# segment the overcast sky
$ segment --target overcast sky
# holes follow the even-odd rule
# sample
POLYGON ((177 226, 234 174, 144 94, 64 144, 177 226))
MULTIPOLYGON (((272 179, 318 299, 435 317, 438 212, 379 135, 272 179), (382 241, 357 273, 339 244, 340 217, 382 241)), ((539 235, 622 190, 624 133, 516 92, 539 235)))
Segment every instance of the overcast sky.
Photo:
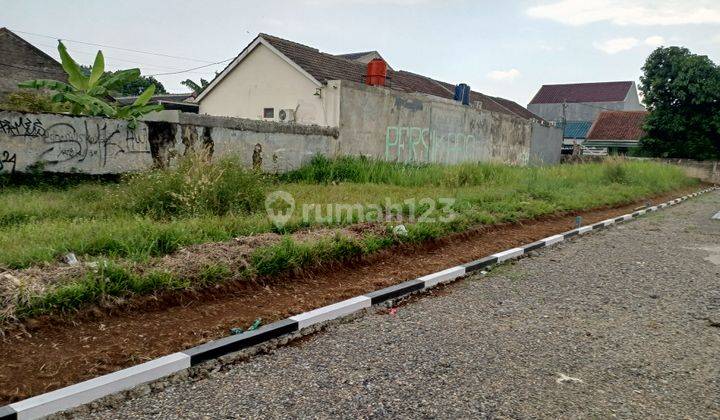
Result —
MULTIPOLYGON (((452 83, 466 82, 475 90, 512 99, 525 106, 543 83, 637 80, 645 57, 658 45, 682 45, 696 53, 708 55, 716 63, 720 58, 720 0, 651 1, 613 0, 584 0, 508 1, 354 0, 221 1, 209 0, 155 1, 151 0, 95 1, 66 0, 60 1, 0 0, 0 26, 41 35, 18 34, 56 58, 56 38, 102 44, 108 67, 112 69, 139 67, 145 75, 184 70, 232 58, 261 31, 306 44, 330 53, 378 50, 393 67, 418 73, 452 83), (109 46, 153 53, 136 53, 109 46)), ((156 76, 171 92, 181 92, 186 90, 179 82, 187 78, 212 78, 225 64, 218 64, 181 74, 156 76)), ((68 48, 78 61, 89 64, 98 47, 67 41, 68 48)))

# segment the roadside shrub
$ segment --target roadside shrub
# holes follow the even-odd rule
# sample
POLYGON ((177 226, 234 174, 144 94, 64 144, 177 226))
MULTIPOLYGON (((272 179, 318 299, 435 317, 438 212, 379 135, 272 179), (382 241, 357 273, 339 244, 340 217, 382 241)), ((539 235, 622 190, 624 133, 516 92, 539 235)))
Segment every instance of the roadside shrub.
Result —
POLYGON ((617 160, 609 160, 603 164, 604 166, 604 175, 608 182, 622 184, 627 182, 628 178, 628 173, 626 165, 624 162, 617 160))
POLYGON ((146 172, 128 177, 125 186, 119 190, 117 201, 119 205, 128 205, 131 211, 160 219, 182 216, 195 216, 209 214, 221 216, 230 213, 251 213, 261 208, 264 200, 264 189, 261 176, 246 169, 234 158, 225 158, 211 162, 207 153, 195 153, 181 159, 176 167, 146 172))

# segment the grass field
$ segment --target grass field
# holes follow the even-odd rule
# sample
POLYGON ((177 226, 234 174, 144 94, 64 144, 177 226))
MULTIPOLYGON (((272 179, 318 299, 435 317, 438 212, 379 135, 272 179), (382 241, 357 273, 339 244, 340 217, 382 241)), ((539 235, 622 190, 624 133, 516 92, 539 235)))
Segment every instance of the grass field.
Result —
POLYGON ((270 232, 289 233, 305 228, 327 225, 340 226, 361 221, 356 214, 350 217, 311 211, 303 219, 301 207, 312 202, 324 209, 327 204, 371 204, 381 209, 393 208, 407 217, 414 201, 418 211, 437 217, 444 213, 421 199, 453 198, 452 210, 456 216, 449 222, 407 223, 407 236, 374 233, 360 238, 328 238, 309 243, 296 243, 290 239, 255 250, 247 276, 270 275, 324 261, 371 253, 399 242, 418 242, 485 224, 530 219, 553 213, 626 203, 695 184, 676 167, 647 162, 623 161, 542 167, 515 167, 491 164, 435 165, 408 165, 349 158, 332 161, 318 157, 310 164, 294 172, 276 176, 248 172, 229 159, 209 164, 203 157, 192 157, 181 163, 178 168, 135 175, 116 182, 92 181, 66 184, 35 182, 28 185, 6 185, 0 193, 0 268, 21 269, 55 261, 70 251, 84 261, 101 260, 104 268, 75 281, 43 292, 41 296, 25 295, 14 304, 16 314, 30 315, 58 309, 76 308, 106 295, 121 296, 131 293, 149 293, 159 289, 185 289, 224 280, 233 268, 211 265, 187 279, 161 271, 137 273, 127 268, 130 263, 142 263, 170 253, 184 246, 270 232), (295 200, 295 213, 281 230, 267 219, 264 200, 267 193, 278 190, 287 191, 295 200))
MULTIPOLYGON (((277 178, 246 173, 228 162, 212 165, 188 161, 188 167, 198 166, 203 169, 180 168, 171 175, 160 172, 124 180, 118 183, 89 182, 58 189, 50 185, 5 187, 0 194, 0 267, 19 268, 57 259, 63 253, 140 260, 173 252, 181 246, 276 230, 266 217, 263 194, 276 190, 287 191, 295 198, 297 210, 307 203, 377 204, 384 208, 388 199, 394 204, 413 199, 449 197, 456 199, 453 208, 459 215, 457 223, 492 223, 530 218, 549 213, 618 204, 693 184, 675 167, 643 162, 616 162, 531 168, 483 164, 448 166, 431 165, 417 166, 353 159, 334 161, 316 159, 313 163, 297 171, 277 178), (196 192, 204 189, 224 198, 227 202, 196 192), (207 167, 224 166, 208 176, 207 167)), ((310 225, 347 223, 349 220, 315 220, 315 212, 310 211, 311 220, 303 222, 301 212, 296 210, 283 231, 289 232, 310 225)))

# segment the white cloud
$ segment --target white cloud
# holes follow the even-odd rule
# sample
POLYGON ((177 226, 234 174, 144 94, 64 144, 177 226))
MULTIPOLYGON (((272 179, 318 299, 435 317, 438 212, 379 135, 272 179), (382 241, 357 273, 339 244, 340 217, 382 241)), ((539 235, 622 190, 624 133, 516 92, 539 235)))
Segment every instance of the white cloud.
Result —
POLYGON ((601 42, 597 42, 593 44, 595 48, 600 50, 608 54, 615 54, 619 52, 631 49, 639 45, 639 40, 632 37, 626 38, 617 38, 608 40, 601 42))
POLYGON ((515 79, 520 76, 520 71, 514 68, 507 70, 495 70, 488 73, 487 77, 493 80, 500 81, 511 81, 515 79))
POLYGON ((661 46, 665 44, 665 40, 662 36, 656 35, 645 38, 644 43, 649 46, 656 47, 657 47, 661 46))
POLYGON ((561 45, 551 45, 544 43, 540 43, 538 46, 539 49, 543 51, 550 52, 555 52, 564 51, 565 47, 561 45))
POLYGON ((578 26, 598 22, 610 22, 617 25, 672 25, 695 24, 720 23, 720 2, 713 0, 640 0, 631 3, 625 0, 557 0, 552 2, 530 7, 525 11, 530 17, 554 20, 567 25, 578 26))
POLYGON ((429 4, 433 1, 429 0, 304 0, 304 4, 311 6, 321 6, 325 7, 332 6, 365 5, 406 6, 415 6, 429 4))

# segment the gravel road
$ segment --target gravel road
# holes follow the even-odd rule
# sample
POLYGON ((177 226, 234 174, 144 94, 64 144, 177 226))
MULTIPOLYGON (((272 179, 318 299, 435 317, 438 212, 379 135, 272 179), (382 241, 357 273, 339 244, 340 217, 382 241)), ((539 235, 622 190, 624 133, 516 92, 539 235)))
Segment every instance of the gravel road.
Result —
POLYGON ((720 208, 720 193, 715 192, 623 225, 589 235, 494 270, 486 277, 474 276, 398 308, 396 315, 379 312, 330 328, 295 346, 287 346, 212 374, 209 378, 168 387, 164 391, 127 401, 115 409, 84 414, 95 418, 348 417, 512 417, 585 417, 720 418, 720 221, 709 220, 720 208))

